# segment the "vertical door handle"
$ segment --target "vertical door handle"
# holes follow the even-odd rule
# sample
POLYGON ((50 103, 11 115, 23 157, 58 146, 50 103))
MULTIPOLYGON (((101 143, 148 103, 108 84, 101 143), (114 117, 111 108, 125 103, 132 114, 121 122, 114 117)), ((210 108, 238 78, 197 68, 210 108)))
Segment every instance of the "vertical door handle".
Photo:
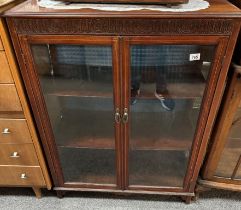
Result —
POLYGON ((120 112, 119 113, 119 108, 117 108, 115 114, 115 121, 116 123, 120 123, 121 119, 120 112))
POLYGON ((126 107, 124 110, 123 118, 122 116, 122 121, 123 123, 127 123, 128 121, 128 110, 126 107))

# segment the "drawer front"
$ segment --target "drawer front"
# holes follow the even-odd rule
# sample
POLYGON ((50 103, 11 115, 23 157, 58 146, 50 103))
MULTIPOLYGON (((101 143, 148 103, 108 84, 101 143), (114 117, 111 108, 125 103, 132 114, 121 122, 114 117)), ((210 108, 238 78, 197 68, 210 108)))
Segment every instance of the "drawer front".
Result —
POLYGON ((10 70, 6 56, 4 51, 0 51, 0 68, 1 66, 0 75, 0 83, 13 83, 13 80, 10 70))
POLYGON ((33 166, 37 166, 39 165, 38 161, 33 144, 0 144, 0 165, 18 165, 33 166))
POLYGON ((4 50, 1 38, 0 39, 0 50, 4 50))
POLYGON ((45 182, 43 177, 42 172, 40 167, 30 167, 10 166, 0 166, 0 185, 5 186, 40 186, 44 187, 45 186, 45 182))
POLYGON ((0 143, 32 143, 31 135, 30 134, 28 128, 27 123, 25 119, 0 119, 0 143))
POLYGON ((22 110, 19 98, 16 90, 15 85, 11 84, 0 84, 0 111, 22 111, 22 110))

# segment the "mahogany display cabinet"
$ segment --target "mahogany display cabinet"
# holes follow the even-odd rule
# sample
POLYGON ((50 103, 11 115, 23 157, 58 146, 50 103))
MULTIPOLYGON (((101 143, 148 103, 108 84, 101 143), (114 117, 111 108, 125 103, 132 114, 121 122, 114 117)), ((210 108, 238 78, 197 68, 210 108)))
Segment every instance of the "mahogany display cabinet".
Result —
POLYGON ((185 13, 170 13, 145 10, 124 12, 111 12, 88 9, 72 10, 59 10, 39 7, 35 1, 28 1, 9 11, 5 14, 13 41, 28 95, 54 182, 54 188, 60 197, 63 191, 98 191, 105 192, 179 195, 188 202, 194 195, 194 190, 200 167, 203 160, 208 140, 224 88, 227 72, 240 26, 240 13, 237 8, 223 0, 210 1, 209 9, 185 13))

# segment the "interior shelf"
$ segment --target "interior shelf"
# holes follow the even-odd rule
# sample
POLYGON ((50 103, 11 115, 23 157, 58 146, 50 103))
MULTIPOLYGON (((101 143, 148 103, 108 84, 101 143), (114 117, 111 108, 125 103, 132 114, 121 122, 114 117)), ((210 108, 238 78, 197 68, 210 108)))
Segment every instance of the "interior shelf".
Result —
MULTIPOLYGON (((115 149, 114 130, 114 121, 112 112, 98 111, 87 112, 86 110, 63 110, 63 116, 56 125, 54 129, 57 145, 61 147, 78 148, 112 149, 115 149)), ((186 119, 182 125, 178 127, 176 132, 172 132, 171 129, 174 124, 169 124, 169 129, 166 127, 160 127, 160 123, 164 123, 161 115, 153 119, 152 115, 145 114, 138 124, 136 124, 135 127, 131 126, 132 132, 136 135, 131 135, 130 142, 130 149, 151 150, 186 150, 191 148, 192 143, 191 128, 186 124, 188 120, 186 119), (141 123, 142 122, 149 122, 152 117, 152 123, 147 130, 146 124, 141 123)), ((178 121, 180 117, 185 116, 185 112, 183 115, 176 119, 178 121)), ((138 120, 138 116, 134 121, 138 120)))
POLYGON ((41 82, 45 91, 45 94, 53 95, 57 96, 61 96, 86 97, 101 97, 112 98, 113 96, 113 86, 111 83, 103 82, 94 82, 86 80, 76 79, 67 79, 55 77, 41 77, 41 82))
MULTIPOLYGON (((163 94, 164 97, 179 98, 193 98, 202 97, 203 93, 205 89, 205 83, 201 82, 196 82, 192 83, 168 83, 167 87, 168 93, 168 95, 163 94)), ((156 85, 157 84, 154 83, 150 84, 141 84, 140 89, 140 94, 138 97, 138 98, 145 99, 155 99, 156 85)))
MULTIPOLYGON (((67 96, 80 97, 96 97, 113 98, 113 86, 111 83, 103 82, 104 83, 83 80, 71 79, 66 79, 54 77, 53 78, 49 77, 41 77, 41 81, 46 94, 58 96, 62 96, 69 97, 67 96)), ((167 88, 169 92, 168 97, 177 98, 194 98, 202 96, 205 88, 205 84, 203 80, 194 81, 188 82, 168 83, 167 88)), ((137 98, 150 99, 155 99, 156 83, 142 83, 140 89, 140 94, 137 98)))
POLYGON ((55 137, 56 142, 58 146, 66 147, 85 148, 100 148, 113 149, 115 146, 114 125, 114 121, 112 112, 108 111, 88 111, 78 109, 80 110, 64 110, 62 113, 62 118, 59 118, 59 122, 55 122, 56 126, 54 127, 55 137))

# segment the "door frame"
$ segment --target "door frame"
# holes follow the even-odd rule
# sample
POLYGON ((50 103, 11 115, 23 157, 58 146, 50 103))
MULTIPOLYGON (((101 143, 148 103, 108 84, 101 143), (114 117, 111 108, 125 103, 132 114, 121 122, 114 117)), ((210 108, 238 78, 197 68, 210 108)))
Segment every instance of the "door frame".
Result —
POLYGON ((114 36, 97 36, 75 35, 18 35, 22 51, 22 60, 24 61, 24 65, 21 71, 28 94, 35 119, 43 145, 53 179, 55 187, 78 188, 87 188, 113 190, 122 189, 122 181, 121 177, 122 165, 122 147, 120 139, 121 137, 121 124, 114 121, 114 116, 116 108, 122 109, 121 104, 120 70, 119 65, 120 62, 119 57, 119 44, 118 37, 114 36), (114 105, 113 116, 113 120, 115 123, 115 140, 116 162, 116 184, 77 183, 71 182, 64 182, 64 178, 62 170, 55 140, 47 110, 38 75, 34 62, 30 47, 31 44, 57 44, 80 45, 97 45, 110 46, 112 47, 113 89, 113 101, 114 105))
POLYGON ((122 44, 123 52, 122 59, 124 64, 122 74, 123 81, 126 81, 123 85, 123 94, 122 107, 126 107, 130 111, 130 106, 129 102, 130 96, 130 45, 149 45, 162 44, 199 45, 217 45, 212 64, 206 85, 200 110, 195 133, 192 145, 187 168, 184 180, 183 187, 150 186, 136 185, 129 185, 128 157, 129 153, 130 133, 130 126, 129 122, 123 125, 124 141, 124 185, 126 190, 153 191, 188 192, 193 192, 197 178, 205 153, 208 140, 213 122, 216 115, 216 110, 218 109, 221 97, 220 91, 224 88, 225 78, 228 69, 223 69, 223 60, 228 42, 229 36, 202 36, 186 35, 184 36, 125 36, 122 44), (222 89, 217 89, 218 81, 221 77, 222 89), (220 97, 214 99, 216 92, 219 92, 220 97), (210 112, 211 108, 215 110, 215 113, 210 112), (216 99, 215 103, 212 102, 216 99))

